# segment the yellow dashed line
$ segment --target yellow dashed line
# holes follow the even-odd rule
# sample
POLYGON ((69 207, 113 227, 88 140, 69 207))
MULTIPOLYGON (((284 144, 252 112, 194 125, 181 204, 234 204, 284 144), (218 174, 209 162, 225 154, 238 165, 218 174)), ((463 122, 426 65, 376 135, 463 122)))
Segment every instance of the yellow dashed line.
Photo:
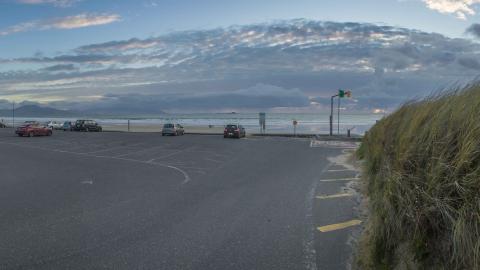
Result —
POLYGON ((328 199, 335 198, 350 197, 354 195, 351 193, 337 193, 339 194, 330 195, 326 195, 316 196, 317 199, 328 199))
POLYGON ((328 182, 343 181, 349 181, 358 180, 361 178, 340 178, 336 179, 321 179, 320 182, 328 182))
POLYGON ((342 229, 354 226, 360 225, 363 222, 360 220, 352 220, 346 222, 334 224, 318 227, 316 228, 321 232, 328 232, 342 229))

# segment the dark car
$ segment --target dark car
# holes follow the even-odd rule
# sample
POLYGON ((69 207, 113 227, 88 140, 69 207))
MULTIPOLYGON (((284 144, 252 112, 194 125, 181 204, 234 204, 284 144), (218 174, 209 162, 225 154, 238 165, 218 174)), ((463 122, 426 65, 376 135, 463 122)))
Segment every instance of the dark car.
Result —
POLYGON ((53 131, 49 128, 41 125, 37 123, 33 123, 31 124, 25 124, 18 127, 15 132, 18 136, 26 136, 30 137, 37 136, 51 136, 53 131))
POLYGON ((96 121, 92 120, 77 120, 73 128, 74 131, 85 131, 90 132, 92 131, 97 132, 101 132, 102 130, 102 128, 96 121))
POLYGON ((69 121, 65 121, 62 126, 62 130, 67 131, 73 131, 74 125, 73 123, 69 121))
POLYGON ((226 126, 224 130, 224 138, 232 137, 235 138, 239 138, 244 137, 246 136, 246 132, 244 127, 242 125, 230 124, 226 126))

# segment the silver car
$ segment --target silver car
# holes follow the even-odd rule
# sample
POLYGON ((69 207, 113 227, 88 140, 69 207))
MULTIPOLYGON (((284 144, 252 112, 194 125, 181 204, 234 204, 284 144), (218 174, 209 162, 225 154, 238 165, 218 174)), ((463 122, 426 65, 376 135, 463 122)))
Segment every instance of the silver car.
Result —
POLYGON ((63 128, 63 123, 55 121, 50 121, 45 124, 45 126, 49 127, 47 128, 58 130, 63 128))
POLYGON ((168 135, 172 135, 176 136, 180 135, 184 135, 184 128, 180 124, 176 124, 169 123, 165 124, 164 125, 162 131, 162 136, 168 135))

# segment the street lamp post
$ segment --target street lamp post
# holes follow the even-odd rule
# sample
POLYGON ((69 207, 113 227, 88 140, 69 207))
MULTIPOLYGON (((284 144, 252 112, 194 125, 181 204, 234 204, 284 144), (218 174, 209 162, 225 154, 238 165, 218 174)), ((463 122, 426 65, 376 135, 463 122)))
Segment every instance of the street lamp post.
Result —
POLYGON ((335 97, 339 96, 338 94, 331 97, 331 107, 330 122, 330 136, 334 135, 333 134, 333 102, 335 97))
POLYGON ((340 135, 340 109, 341 99, 339 96, 338 101, 338 106, 337 111, 338 109, 337 115, 338 113, 337 120, 337 134, 340 135))
POLYGON ((339 89, 337 94, 333 96, 331 96, 331 105, 330 124, 330 136, 334 135, 333 134, 333 101, 335 97, 338 97, 338 114, 337 119, 338 117, 337 131, 339 135, 340 133, 340 110, 341 98, 347 97, 350 98, 351 96, 351 91, 349 90, 345 90, 339 89))
POLYGON ((12 107, 12 126, 15 130, 15 102, 13 102, 12 107))

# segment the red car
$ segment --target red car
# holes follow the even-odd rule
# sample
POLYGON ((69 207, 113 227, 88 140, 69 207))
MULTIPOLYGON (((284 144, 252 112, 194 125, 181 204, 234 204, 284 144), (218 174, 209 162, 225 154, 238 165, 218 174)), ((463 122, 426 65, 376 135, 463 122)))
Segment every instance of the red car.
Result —
POLYGON ((21 126, 18 127, 15 132, 18 136, 26 136, 30 137, 35 136, 50 136, 52 135, 52 131, 50 128, 33 123, 34 124, 25 124, 21 126))
POLYGON ((244 127, 242 125, 230 124, 226 126, 224 130, 224 138, 232 137, 237 138, 245 137, 246 136, 246 132, 244 127))

